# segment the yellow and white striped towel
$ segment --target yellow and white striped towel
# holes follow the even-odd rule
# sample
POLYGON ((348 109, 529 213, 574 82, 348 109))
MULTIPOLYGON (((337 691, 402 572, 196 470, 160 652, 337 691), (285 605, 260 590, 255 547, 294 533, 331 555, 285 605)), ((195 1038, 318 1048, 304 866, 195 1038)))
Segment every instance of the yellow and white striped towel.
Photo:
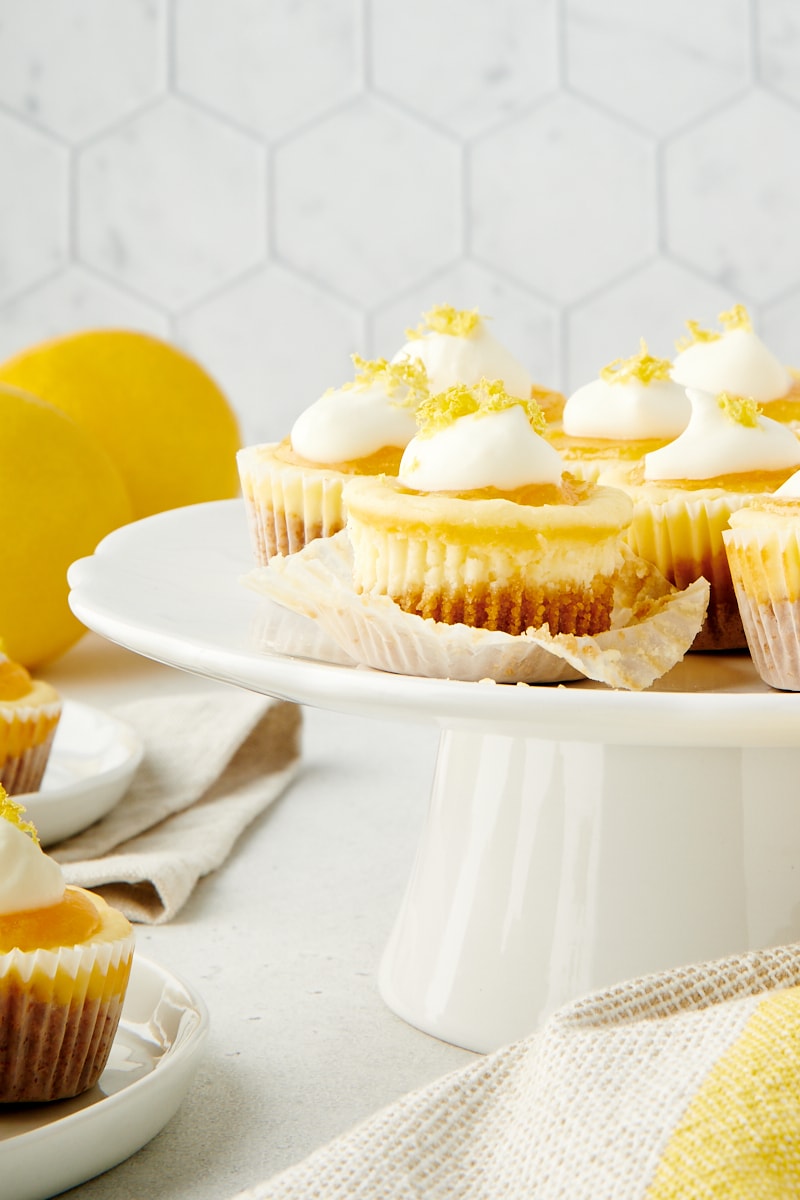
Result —
POLYGON ((800 944, 680 969, 622 984, 584 998, 555 1014, 539 1032, 407 1096, 289 1170, 240 1194, 237 1200, 524 1200, 685 1200, 785 1200, 800 1196, 800 944))

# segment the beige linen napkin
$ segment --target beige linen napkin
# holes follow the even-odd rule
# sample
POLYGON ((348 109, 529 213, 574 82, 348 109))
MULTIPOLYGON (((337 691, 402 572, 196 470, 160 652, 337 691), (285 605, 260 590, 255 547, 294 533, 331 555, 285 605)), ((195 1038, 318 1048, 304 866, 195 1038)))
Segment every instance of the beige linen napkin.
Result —
POLYGON ((97 891, 134 921, 160 924, 174 917, 190 895, 198 879, 221 865, 245 827, 283 792, 298 768, 301 714, 297 705, 242 691, 162 695, 116 708, 114 714, 134 728, 144 744, 144 757, 126 795, 107 816, 82 833, 47 850, 62 865, 67 882, 97 891))
POLYGON ((239 1194, 237 1200, 583 1200, 731 1200, 787 1200, 800 1195, 800 945, 793 945, 680 969, 618 985, 566 1007, 529 1038, 482 1058, 397 1102, 298 1165, 239 1194))

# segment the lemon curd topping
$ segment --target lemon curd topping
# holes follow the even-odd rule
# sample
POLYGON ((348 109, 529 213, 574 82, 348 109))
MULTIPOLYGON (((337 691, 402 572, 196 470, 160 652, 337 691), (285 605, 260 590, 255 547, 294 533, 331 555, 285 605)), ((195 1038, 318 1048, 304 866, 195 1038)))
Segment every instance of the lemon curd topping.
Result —
MULTIPOLYGON (((403 451, 401 447, 385 446, 372 454, 359 459, 325 463, 324 468, 332 472, 346 475, 373 474, 396 474, 403 451)), ((293 449, 290 439, 286 438, 273 451, 275 457, 281 461, 291 465, 319 469, 320 464, 304 458, 293 449)))
MULTIPOLYGON (((427 370, 420 360, 404 360, 393 364, 384 358, 369 361, 356 353, 351 356, 355 369, 355 378, 343 384, 339 390, 364 389, 376 385, 380 385, 392 401, 405 407, 414 408, 428 396, 427 370)), ((326 394, 330 394, 337 389, 329 389, 326 394)))
POLYGON ((559 430, 548 434, 548 439, 561 453, 577 455, 586 460, 604 460, 628 462, 635 462, 664 444, 665 438, 631 439, 618 441, 611 438, 582 437, 562 434, 559 430))
POLYGON ((697 321, 688 320, 686 324, 690 334, 676 342, 676 348, 681 352, 698 343, 705 343, 719 340, 724 334, 739 330, 746 332, 752 332, 752 323, 745 305, 738 304, 726 311, 719 314, 719 321, 723 330, 704 330, 697 321))
POLYGON ((776 400, 762 401, 762 410, 764 415, 782 423, 790 424, 796 428, 800 422, 800 382, 795 379, 787 395, 776 400))
POLYGON ((670 380, 671 364, 668 359, 661 359, 650 355, 644 337, 640 342, 640 350, 638 354, 625 358, 617 358, 600 370, 600 378, 611 384, 626 384, 637 380, 646 386, 656 380, 670 380))
POLYGON ((533 398, 525 399, 507 393, 501 380, 489 381, 483 378, 475 388, 457 384, 425 400, 417 410, 418 437, 431 437, 460 418, 469 415, 489 415, 517 406, 522 408, 532 429, 540 435, 546 430, 546 419, 540 406, 533 398))
POLYGON ((21 665, 7 659, 0 662, 0 701, 7 700, 17 700, 28 694, 31 690, 31 677, 27 670, 21 665))
POLYGON ((541 545, 538 539, 541 534, 562 536, 585 545, 597 544, 617 535, 630 521, 633 503, 628 496, 616 489, 598 486, 564 472, 561 488, 545 484, 519 488, 512 492, 490 488, 459 492, 419 492, 405 486, 397 479, 382 477, 365 478, 348 483, 345 494, 348 511, 356 523, 366 519, 371 526, 393 536, 398 534, 428 541, 438 539, 476 547, 502 544, 529 555, 541 545))
POLYGON ((784 518, 795 526, 800 518, 800 498, 772 494, 772 493, 756 496, 750 499, 745 509, 737 510, 736 519, 736 524, 755 523, 764 517, 775 518, 784 518))
POLYGON ((477 309, 469 310, 458 310, 449 305, 439 305, 424 314, 422 323, 416 328, 406 330, 406 336, 411 340, 423 337, 429 333, 445 334, 456 337, 468 337, 477 330, 482 318, 477 309))
POLYGON ((719 491, 738 494, 772 492, 789 478, 795 471, 796 467, 788 467, 772 471, 758 470, 721 475, 697 479, 683 478, 661 479, 649 481, 645 480, 643 463, 638 463, 627 476, 627 483, 636 486, 646 484, 648 495, 655 497, 658 492, 663 490, 665 495, 672 491, 719 491))
POLYGON ((54 905, 36 909, 0 915, 0 953, 6 953, 15 948, 25 952, 34 950, 76 945, 89 941, 101 929, 101 919, 97 908, 91 897, 81 889, 68 887, 62 900, 54 905))
MULTIPOLYGON (((562 476, 561 484, 538 483, 507 490, 494 487, 456 491, 442 491, 437 493, 440 497, 462 500, 476 501, 487 500, 501 500, 528 507, 539 507, 551 505, 576 505, 584 503, 593 489, 593 485, 565 471, 562 476)), ((413 490, 398 484, 397 493, 410 495, 415 494, 413 490)))

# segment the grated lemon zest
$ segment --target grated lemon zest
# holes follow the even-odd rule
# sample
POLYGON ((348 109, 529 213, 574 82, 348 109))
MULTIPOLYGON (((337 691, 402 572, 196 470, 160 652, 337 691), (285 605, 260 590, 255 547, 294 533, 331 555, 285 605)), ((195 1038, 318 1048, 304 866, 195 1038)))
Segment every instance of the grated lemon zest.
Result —
POLYGON ((503 382, 499 380, 489 381, 483 379, 472 388, 464 384, 457 384, 425 400, 417 409, 418 436, 429 437, 464 416, 473 414, 486 415, 507 410, 515 406, 521 407, 534 431, 541 435, 546 427, 546 421, 542 408, 533 400, 513 396, 506 392, 503 382))
POLYGON ((356 371, 355 379, 342 385, 342 390, 367 388, 375 384, 382 385, 388 397, 400 406, 414 408, 429 395, 427 372, 423 363, 417 360, 407 359, 397 363, 390 363, 384 358, 373 360, 368 360, 357 354, 351 355, 356 371))
POLYGON ((600 376, 603 380, 611 384, 625 384, 637 379, 646 386, 655 380, 668 380, 670 376, 671 364, 668 359, 660 359, 650 355, 644 338, 641 338, 639 353, 628 358, 617 358, 601 369, 600 376))
POLYGON ((752 324, 746 306, 739 304, 719 314, 719 320, 723 331, 709 330, 703 329, 697 321, 690 320, 686 322, 690 335, 681 339, 676 343, 676 347, 679 351, 683 351, 695 344, 715 341, 720 339, 724 334, 737 330, 752 331, 752 324))
POLYGON ((740 329, 746 332, 752 332, 752 323, 748 311, 744 305, 738 304, 719 315, 719 320, 725 332, 729 332, 740 329))
POLYGON ((723 392, 717 396, 717 404, 727 417, 742 426, 754 428, 758 427, 758 420, 761 410, 757 402, 751 398, 723 392))
POLYGON ((4 819, 25 833, 30 835, 38 846, 39 842, 38 834, 35 827, 31 822, 24 820, 23 815, 26 811, 23 805, 12 799, 0 784, 0 818, 4 819))
POLYGON ((407 338, 411 340, 423 337, 430 332, 445 334, 458 337, 468 337, 477 330, 482 318, 478 310, 458 310, 450 305, 438 305, 423 315, 423 322, 415 329, 409 329, 405 331, 407 338))

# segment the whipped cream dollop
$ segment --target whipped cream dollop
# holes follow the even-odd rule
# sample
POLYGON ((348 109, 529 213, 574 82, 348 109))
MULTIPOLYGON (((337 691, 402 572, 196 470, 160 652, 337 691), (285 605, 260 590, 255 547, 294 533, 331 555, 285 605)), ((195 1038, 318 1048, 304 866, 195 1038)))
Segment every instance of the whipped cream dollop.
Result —
POLYGON ((731 474, 778 470, 800 465, 800 442, 790 428, 759 414, 756 404, 750 399, 721 393, 717 395, 687 388, 692 410, 688 426, 674 441, 644 456, 645 480, 703 480, 731 474))
POLYGON ((339 388, 329 390, 299 416, 292 427, 290 437, 292 447, 303 459, 315 463, 345 462, 367 457, 386 447, 404 448, 416 432, 415 407, 429 394, 424 368, 419 364, 390 364, 383 360, 366 361, 354 355, 357 372, 355 379, 339 388))
POLYGON ((63 873, 58 863, 44 853, 33 837, 11 822, 0 817, 0 916, 54 905, 62 899, 66 888, 63 873))
POLYGON ((784 397, 792 385, 792 375, 753 330, 745 308, 740 305, 721 315, 722 332, 701 330, 696 322, 688 322, 692 339, 673 359, 672 378, 682 386, 716 394, 723 392, 749 397, 763 404, 784 397))
POLYGON ((544 419, 534 402, 521 403, 506 392, 500 381, 482 382, 477 388, 455 387, 433 398, 420 408, 421 429, 404 450, 398 473, 399 481, 410 489, 429 492, 451 491, 463 492, 488 488, 509 491, 535 484, 559 484, 565 466, 561 456, 536 430, 544 428, 544 419))
POLYGON ((457 384, 475 386, 483 379, 502 380, 508 394, 525 399, 530 398, 533 381, 528 371, 490 331, 486 319, 473 310, 456 310, 448 306, 438 306, 425 315, 424 324, 416 331, 408 331, 411 336, 393 358, 391 362, 420 361, 426 369, 431 394, 437 394, 457 384))
POLYGON ((691 415, 691 405, 684 388, 670 378, 670 364, 668 360, 655 358, 648 353, 646 344, 642 342, 640 353, 628 359, 618 359, 602 369, 599 378, 582 386, 569 396, 564 407, 562 422, 564 433, 576 437, 622 440, 670 439, 677 437, 687 425, 691 415))

